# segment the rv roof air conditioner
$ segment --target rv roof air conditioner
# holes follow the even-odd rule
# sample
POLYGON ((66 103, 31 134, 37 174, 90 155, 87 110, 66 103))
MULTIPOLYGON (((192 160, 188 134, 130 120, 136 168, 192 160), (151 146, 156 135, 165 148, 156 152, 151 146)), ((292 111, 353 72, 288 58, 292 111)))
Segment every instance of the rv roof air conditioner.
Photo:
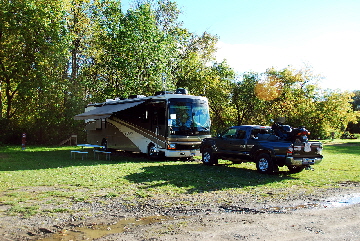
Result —
POLYGON ((172 91, 157 91, 156 93, 155 91, 155 96, 160 95, 170 94, 174 94, 174 92, 172 91))
POLYGON ((188 91, 186 89, 182 88, 178 88, 175 92, 175 94, 182 94, 187 95, 188 93, 188 91))
POLYGON ((144 98, 147 96, 143 95, 131 95, 127 98, 131 99, 140 98, 144 98))

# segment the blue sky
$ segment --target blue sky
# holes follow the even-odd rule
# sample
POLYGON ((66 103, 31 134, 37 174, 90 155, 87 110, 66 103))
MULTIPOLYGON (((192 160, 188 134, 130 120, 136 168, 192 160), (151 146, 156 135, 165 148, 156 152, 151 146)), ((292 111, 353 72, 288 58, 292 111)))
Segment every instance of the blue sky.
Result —
MULTIPOLYGON (((239 73, 251 71, 262 72, 271 67, 282 69, 289 65, 296 69, 300 69, 306 66, 312 67, 313 72, 324 77, 320 84, 323 89, 360 90, 360 76, 358 72, 360 68, 360 0, 228 0, 177 0, 178 7, 182 12, 180 20, 184 22, 182 26, 199 35, 206 31, 219 37, 217 57, 219 61, 226 59, 229 65, 239 73)), ((133 0, 122 0, 123 5, 126 9, 133 0)))

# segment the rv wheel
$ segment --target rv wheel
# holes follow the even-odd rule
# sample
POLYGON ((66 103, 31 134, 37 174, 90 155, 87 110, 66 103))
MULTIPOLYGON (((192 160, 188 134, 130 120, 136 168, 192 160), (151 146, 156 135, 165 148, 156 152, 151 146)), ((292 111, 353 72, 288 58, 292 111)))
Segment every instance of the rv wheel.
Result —
POLYGON ((147 155, 149 159, 157 159, 158 157, 158 151, 154 144, 151 143, 150 145, 149 143, 147 155))

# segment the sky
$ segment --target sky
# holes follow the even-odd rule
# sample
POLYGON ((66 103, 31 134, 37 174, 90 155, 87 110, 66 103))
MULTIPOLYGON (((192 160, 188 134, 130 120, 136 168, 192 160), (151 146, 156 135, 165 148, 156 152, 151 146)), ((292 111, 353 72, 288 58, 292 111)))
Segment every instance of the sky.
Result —
MULTIPOLYGON (((189 31, 200 35, 205 31, 219 37, 218 48, 216 55, 218 61, 226 60, 230 67, 239 73, 254 71, 261 73, 272 67, 280 70, 289 66, 295 69, 311 68, 313 73, 322 76, 320 87, 324 89, 337 89, 343 91, 350 90, 360 90, 360 0, 227 0, 175 0, 182 13, 179 19, 189 31)), ((127 9, 133 0, 122 0, 123 7, 127 9)))

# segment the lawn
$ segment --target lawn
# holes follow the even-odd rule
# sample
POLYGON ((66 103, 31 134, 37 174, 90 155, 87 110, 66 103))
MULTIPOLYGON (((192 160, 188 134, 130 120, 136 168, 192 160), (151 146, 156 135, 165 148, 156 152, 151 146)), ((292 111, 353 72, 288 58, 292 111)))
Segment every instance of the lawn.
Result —
MULTIPOLYGON (((104 158, 95 161, 91 155, 83 161, 79 156, 74 159, 70 158, 70 151, 77 147, 29 147, 23 152, 20 146, 0 146, 0 205, 9 205, 13 207, 7 212, 31 214, 36 213, 40 205, 49 202, 62 204, 66 202, 91 201, 97 197, 104 197, 111 198, 120 197, 124 200, 146 199, 160 196, 173 197, 203 193, 211 194, 220 192, 243 193, 248 192, 265 193, 269 190, 280 190, 288 188, 304 188, 310 191, 315 188, 328 188, 337 187, 342 183, 360 182, 360 140, 335 140, 324 145, 324 160, 318 165, 314 165, 315 171, 305 171, 295 174, 289 174, 286 168, 281 168, 279 175, 263 175, 256 172, 255 163, 233 164, 223 162, 218 166, 203 166, 199 160, 188 162, 173 160, 151 161, 141 155, 112 155, 111 161, 104 158)), ((52 212, 67 212, 63 210, 52 210, 52 212)))

